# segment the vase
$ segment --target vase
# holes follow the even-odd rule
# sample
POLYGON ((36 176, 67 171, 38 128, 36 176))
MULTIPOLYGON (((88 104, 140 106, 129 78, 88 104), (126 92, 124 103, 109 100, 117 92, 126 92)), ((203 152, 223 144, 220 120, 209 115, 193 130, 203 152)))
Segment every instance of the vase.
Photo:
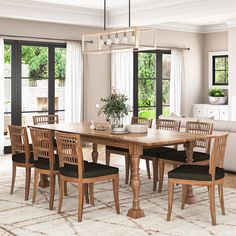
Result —
POLYGON ((121 132, 125 131, 125 128, 123 122, 123 118, 119 117, 111 117, 111 127, 112 131, 117 132, 121 132))
POLYGON ((209 100, 210 104, 217 105, 222 105, 226 103, 227 99, 226 95, 225 97, 215 97, 209 96, 209 100))

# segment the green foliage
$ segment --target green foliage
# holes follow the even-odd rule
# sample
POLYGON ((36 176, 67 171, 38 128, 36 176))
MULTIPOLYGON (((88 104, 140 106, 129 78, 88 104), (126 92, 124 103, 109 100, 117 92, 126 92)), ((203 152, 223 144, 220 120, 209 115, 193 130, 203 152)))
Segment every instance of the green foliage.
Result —
POLYGON ((216 97, 224 97, 225 96, 224 91, 220 88, 214 87, 208 90, 210 91, 208 92, 209 96, 216 97))
POLYGON ((100 109, 98 113, 98 115, 103 114, 101 113, 105 114, 108 119, 114 117, 119 119, 128 115, 128 111, 129 111, 127 103, 128 99, 126 95, 120 93, 114 92, 107 98, 106 99, 102 98, 101 100, 104 104, 103 105, 100 109))
MULTIPOLYGON (((29 75, 31 79, 35 79, 35 80, 48 78, 48 48, 46 47, 32 46, 22 46, 22 64, 26 64, 29 65, 30 75, 29 75)), ((55 78, 61 79, 65 79, 66 54, 66 49, 64 48, 56 48, 55 53, 55 78)), ((11 46, 7 44, 5 45, 5 49, 4 58, 5 64, 10 64, 11 62, 11 46)))

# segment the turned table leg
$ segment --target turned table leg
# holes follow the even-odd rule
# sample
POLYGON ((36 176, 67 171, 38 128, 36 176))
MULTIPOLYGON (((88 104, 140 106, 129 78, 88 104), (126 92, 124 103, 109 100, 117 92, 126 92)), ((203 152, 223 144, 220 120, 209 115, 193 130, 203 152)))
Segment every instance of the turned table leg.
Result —
POLYGON ((41 188, 45 188, 49 186, 49 181, 47 175, 41 174, 40 175, 40 180, 39 185, 41 188))
POLYGON ((130 165, 132 166, 131 171, 131 177, 132 177, 131 181, 131 185, 133 193, 133 197, 132 208, 128 210, 127 216, 128 216, 135 219, 139 218, 144 217, 144 212, 140 207, 139 195, 140 191, 140 187, 141 183, 139 175, 139 169, 140 155, 142 155, 143 151, 143 147, 135 144, 129 146, 129 152, 131 159, 132 164, 130 165))
POLYGON ((93 143, 92 147, 93 145, 92 158, 92 159, 94 163, 97 163, 98 157, 97 144, 95 143, 93 143))
MULTIPOLYGON (((187 163, 192 163, 193 157, 193 149, 195 145, 195 141, 190 141, 192 142, 188 142, 185 144, 185 148, 187 156, 187 163)), ((185 203, 189 205, 194 204, 196 201, 196 199, 193 193, 193 189, 191 185, 188 185, 187 188, 187 194, 185 203)))

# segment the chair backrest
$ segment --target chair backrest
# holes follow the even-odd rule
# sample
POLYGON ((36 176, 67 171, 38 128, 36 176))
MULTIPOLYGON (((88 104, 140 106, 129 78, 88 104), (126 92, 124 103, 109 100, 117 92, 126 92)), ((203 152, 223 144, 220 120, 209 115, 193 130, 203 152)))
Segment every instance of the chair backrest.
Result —
POLYGON ((212 180, 215 180, 215 173, 216 167, 218 167, 223 168, 225 153, 226 146, 228 135, 228 133, 226 133, 226 134, 218 136, 214 138, 214 143, 211 155, 210 162, 209 174, 213 175, 212 176, 212 180))
MULTIPOLYGON (((188 121, 190 122, 186 122, 186 132, 190 133, 199 134, 211 135, 212 133, 213 127, 213 123, 201 122, 196 122, 188 121)), ((196 141, 196 147, 203 148, 206 154, 210 152, 210 149, 211 139, 201 139, 196 141)))
POLYGON ((38 160, 40 158, 49 160, 50 170, 51 172, 53 169, 53 167, 55 163, 55 159, 53 141, 53 134, 51 130, 42 129, 30 128, 31 135, 33 148, 34 156, 34 160, 38 160))
POLYGON ((28 137, 27 131, 26 127, 18 126, 14 125, 10 125, 8 126, 9 130, 11 143, 12 154, 23 153, 25 153, 25 157, 26 163, 29 163, 30 155, 30 149, 28 137))
POLYGON ((156 126, 157 129, 169 130, 174 131, 179 131, 180 127, 180 125, 181 121, 174 120, 164 119, 157 119, 156 126))
POLYGON ((40 115, 38 116, 33 116, 33 124, 36 125, 54 124, 58 124, 59 122, 59 120, 58 115, 40 115))
POLYGON ((151 128, 152 126, 152 121, 153 119, 144 118, 140 117, 132 117, 131 122, 131 124, 143 124, 148 125, 148 128, 151 128))
POLYGON ((83 158, 82 147, 80 139, 80 135, 76 134, 71 134, 60 132, 55 132, 56 139, 57 143, 58 155, 59 155, 60 167, 64 167, 65 164, 73 165, 78 166, 78 174, 79 178, 83 178, 84 165, 83 158))

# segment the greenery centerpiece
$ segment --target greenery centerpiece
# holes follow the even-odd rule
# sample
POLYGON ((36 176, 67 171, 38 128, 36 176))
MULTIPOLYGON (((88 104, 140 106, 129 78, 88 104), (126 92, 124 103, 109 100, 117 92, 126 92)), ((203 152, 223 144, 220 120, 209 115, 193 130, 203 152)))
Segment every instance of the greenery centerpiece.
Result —
POLYGON ((121 93, 115 91, 107 98, 103 98, 100 100, 104 103, 103 104, 98 113, 98 115, 103 114, 105 114, 107 119, 110 120, 111 124, 111 127, 113 131, 124 131, 125 129, 124 125, 123 124, 123 119, 127 114, 128 116, 129 107, 127 104, 128 98, 127 96, 121 93))
POLYGON ((216 87, 214 87, 208 90, 210 91, 208 92, 209 96, 209 102, 212 104, 218 105, 222 105, 226 103, 227 97, 226 97, 224 92, 223 89, 216 87))

